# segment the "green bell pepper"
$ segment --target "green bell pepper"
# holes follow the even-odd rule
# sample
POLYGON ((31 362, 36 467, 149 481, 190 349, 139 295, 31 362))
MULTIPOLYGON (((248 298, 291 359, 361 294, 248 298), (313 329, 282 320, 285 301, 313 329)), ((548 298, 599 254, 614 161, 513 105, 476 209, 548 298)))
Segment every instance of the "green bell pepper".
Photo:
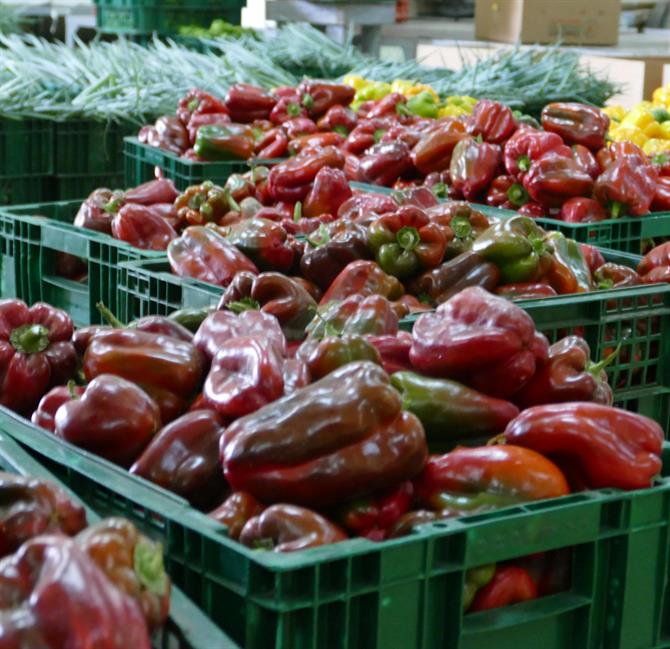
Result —
POLYGON ((409 99, 405 105, 401 105, 400 109, 406 114, 416 115, 420 117, 429 118, 436 118, 440 107, 434 95, 427 91, 423 91, 409 99))
POLYGON ((201 126, 197 132, 194 151, 201 159, 211 161, 246 160, 254 155, 255 143, 253 131, 250 126, 232 123, 223 125, 209 125, 201 126))

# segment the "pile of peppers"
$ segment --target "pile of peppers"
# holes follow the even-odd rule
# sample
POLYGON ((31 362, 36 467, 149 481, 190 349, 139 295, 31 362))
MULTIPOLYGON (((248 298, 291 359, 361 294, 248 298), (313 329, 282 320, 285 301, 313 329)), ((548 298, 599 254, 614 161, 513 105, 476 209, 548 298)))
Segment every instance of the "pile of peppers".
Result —
POLYGON ((151 633, 166 624, 170 607, 170 580, 164 569, 162 548, 140 532, 132 522, 122 518, 108 518, 88 526, 85 509, 57 485, 47 480, 0 472, 0 616, 0 644, 9 649, 62 649, 95 646, 113 649, 127 647, 151 649, 151 633))

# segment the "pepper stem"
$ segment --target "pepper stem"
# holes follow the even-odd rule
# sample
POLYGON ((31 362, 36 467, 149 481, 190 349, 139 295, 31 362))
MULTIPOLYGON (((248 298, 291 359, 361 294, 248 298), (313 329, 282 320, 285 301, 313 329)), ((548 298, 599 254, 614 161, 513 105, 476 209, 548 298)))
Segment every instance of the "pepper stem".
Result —
POLYGON ((112 327, 122 329, 126 327, 126 325, 120 321, 110 309, 102 302, 96 303, 96 307, 99 312, 105 321, 112 327))
POLYGON ((224 191, 225 196, 229 205, 230 209, 236 212, 241 212, 241 208, 238 202, 234 198, 230 192, 224 191))
POLYGON ((611 205, 610 214, 612 219, 617 219, 623 215, 623 206, 621 202, 615 201, 611 205))
POLYGON ((598 378, 601 371, 605 369, 612 364, 619 354, 622 348, 623 341, 621 341, 615 349, 614 351, 609 354, 606 358, 602 360, 597 363, 590 362, 586 367, 586 371, 592 375, 596 378, 598 378))
POLYGON ((547 247, 544 238, 536 235, 532 235, 527 238, 534 250, 539 256, 547 252, 547 247))
POLYGON ((374 133, 374 139, 375 143, 379 143, 386 132, 386 130, 382 129, 376 129, 374 133))
POLYGON ((145 538, 140 538, 135 546, 133 558, 134 570, 142 584, 151 592, 159 596, 164 595, 168 586, 168 579, 164 568, 162 547, 160 543, 154 543, 145 538))
POLYGON ((299 201, 295 203, 293 215, 293 221, 297 223, 298 222, 299 222, 302 217, 302 202, 299 201))
POLYGON ((44 325, 38 324, 26 324, 13 329, 10 335, 10 342, 17 351, 26 354, 32 354, 44 351, 49 345, 49 330, 44 325))
POLYGON ((614 286, 614 280, 610 278, 604 278, 598 282, 597 289, 600 290, 608 290, 613 288, 614 286))
POLYGON ((506 192, 508 198, 513 205, 519 207, 525 205, 529 200, 529 195, 526 189, 521 185, 517 183, 512 184, 506 192))
POLYGON ((260 310, 260 303, 257 301, 249 297, 245 297, 240 300, 236 301, 232 301, 224 306, 225 308, 234 313, 239 314, 245 311, 252 310, 260 310))
POLYGON ((447 198, 449 189, 446 183, 442 182, 438 182, 431 187, 431 190, 436 198, 440 199, 447 198))
POLYGON ((472 226, 468 218, 464 216, 456 216, 451 219, 450 226, 454 234, 457 239, 464 239, 468 237, 472 234, 472 226))
POLYGON ((527 171, 530 169, 531 161, 528 155, 521 155, 517 160, 517 164, 518 168, 522 171, 527 171))
POLYGON ((404 226, 397 231, 396 238, 399 245, 403 250, 411 251, 417 248, 421 240, 418 230, 416 228, 408 226, 404 226))
POLYGON ((292 117, 296 117, 300 115, 301 109, 299 104, 295 102, 290 102, 287 104, 287 108, 286 110, 288 115, 292 117))
POLYGON ((312 96, 308 93, 304 93, 302 97, 302 105, 308 110, 312 108, 314 104, 314 100, 312 96))
POLYGON ((76 387, 77 387, 76 383, 74 379, 70 379, 67 383, 66 385, 69 395, 71 399, 75 400, 79 398, 79 396, 76 392, 76 387))

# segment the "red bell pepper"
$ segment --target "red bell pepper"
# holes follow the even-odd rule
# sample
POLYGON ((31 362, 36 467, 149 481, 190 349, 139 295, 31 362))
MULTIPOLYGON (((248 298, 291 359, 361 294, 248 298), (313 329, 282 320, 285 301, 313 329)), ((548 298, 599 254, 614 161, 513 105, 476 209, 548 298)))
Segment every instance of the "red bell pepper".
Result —
POLYGON ((308 116, 307 108, 301 105, 299 96, 296 92, 296 95, 291 97, 280 97, 270 113, 269 118, 273 124, 280 125, 292 119, 308 116))
POLYGON ((154 212, 151 207, 137 204, 127 204, 122 207, 114 218, 111 225, 112 233, 115 238, 126 242, 135 247, 148 250, 166 250, 171 241, 177 238, 177 234, 170 224, 162 217, 154 212))
POLYGON ((233 488, 248 491, 262 500, 271 502, 281 500, 314 507, 337 506, 351 501, 364 494, 391 489, 417 474, 424 465, 427 451, 423 429, 415 416, 401 410, 400 398, 382 368, 369 362, 354 362, 339 368, 322 379, 235 422, 226 430, 221 448, 226 476, 233 488))
POLYGON ((576 144, 571 147, 573 160, 578 164, 578 166, 595 180, 601 172, 599 164, 592 152, 586 147, 580 144, 576 144))
POLYGON ((338 105, 331 107, 323 117, 319 119, 317 126, 321 131, 333 131, 345 137, 357 126, 358 119, 355 113, 348 108, 338 105))
POLYGON ((660 457, 664 434, 658 423, 641 415, 595 403, 576 402, 533 407, 524 411, 506 427, 504 437, 507 443, 529 448, 554 459, 564 471, 574 489, 616 488, 625 489, 638 489, 648 487, 661 468, 660 457))
POLYGON ((342 300, 351 295, 358 294, 364 296, 378 294, 392 300, 400 297, 404 292, 404 288, 397 278, 387 274, 374 262, 361 260, 349 263, 334 280, 320 301, 320 305, 324 305, 334 300, 342 300))
POLYGON ((356 361, 367 361, 381 365, 381 358, 376 348, 362 336, 357 334, 344 334, 342 335, 327 335, 321 339, 309 338, 301 344, 296 353, 296 357, 306 365, 310 376, 313 381, 318 380, 340 367, 356 361))
POLYGON ((298 117, 287 121, 282 124, 282 128, 290 140, 294 139, 303 135, 312 134, 317 132, 317 127, 313 120, 306 117, 298 117))
POLYGON ((227 113, 227 109, 224 102, 218 98, 199 89, 195 88, 188 91, 188 93, 178 102, 177 115, 183 124, 186 126, 194 115, 215 114, 227 113))
POLYGON ((609 126, 610 120, 606 113, 596 107, 578 103, 549 103, 543 109, 541 115, 542 127, 547 131, 559 134, 568 145, 581 144, 592 150, 597 150, 605 145, 605 139, 609 126))
POLYGON ((473 138, 466 138, 457 143, 453 151, 449 169, 453 187, 458 192, 467 200, 475 201, 482 196, 498 173, 502 162, 502 151, 499 145, 479 142, 473 138))
POLYGON ((391 186, 394 182, 412 169, 413 165, 409 148, 404 142, 397 141, 390 143, 381 143, 369 148, 361 159, 359 170, 360 176, 363 181, 368 183, 385 186, 391 186))
POLYGON ((467 132, 474 136, 481 136, 485 142, 496 144, 502 144, 512 136, 516 129, 516 121, 510 108, 498 102, 486 99, 480 99, 475 105, 471 114, 466 121, 467 132))
POLYGON ((559 218, 564 221, 570 223, 591 223, 601 221, 609 218, 601 203, 591 198, 579 197, 575 197, 566 201, 561 207, 559 218))
POLYGON ((521 300, 541 298, 554 297, 559 295, 551 285, 540 282, 527 282, 523 283, 508 284, 495 288, 495 294, 511 300, 521 300))
POLYGON ((285 156, 288 150, 288 138, 284 131, 278 127, 263 134, 263 136, 256 141, 255 148, 255 154, 257 158, 264 159, 268 159, 279 158, 285 156))
POLYGON ((479 513, 525 502, 563 496, 570 492, 566 478, 556 464, 538 453, 529 449, 510 445, 491 445, 480 447, 459 447, 444 455, 430 457, 422 472, 414 481, 416 500, 421 505, 440 512, 447 517, 479 513))
POLYGON ((330 146, 321 149, 313 150, 306 150, 299 155, 272 167, 268 177, 268 189, 271 196, 274 200, 292 203, 304 200, 309 193, 312 184, 320 170, 325 167, 342 168, 344 164, 344 156, 337 148, 330 146))
POLYGON ((412 367, 409 357, 412 342, 412 338, 410 333, 406 331, 400 331, 396 334, 392 335, 367 336, 367 340, 375 346, 380 355, 382 365, 385 371, 390 375, 396 372, 412 369, 412 367))
POLYGON ((343 171, 329 167, 323 167, 316 175, 313 185, 302 206, 302 214, 306 217, 315 217, 325 214, 336 215, 341 205, 353 195, 346 177, 343 171))
POLYGON ((599 249, 592 245, 580 243, 579 245, 587 265, 592 274, 605 263, 605 259, 599 249))
POLYGON ((529 201, 518 208, 517 212, 522 215, 528 216, 532 218, 540 218, 548 216, 548 210, 542 205, 533 201, 529 201))
POLYGON ((262 271, 273 270, 284 272, 289 272, 295 261, 296 251, 289 241, 286 230, 278 223, 261 218, 251 218, 240 222, 222 230, 226 240, 234 245, 262 271))
POLYGON ((471 606, 468 610, 472 612, 483 611, 508 606, 513 604, 535 599, 539 596, 537 586, 526 569, 517 566, 507 565, 497 569, 493 579, 478 591, 471 606))
POLYGON ((264 509, 263 505, 250 494, 246 492, 235 492, 228 497, 220 506, 208 514, 208 516, 218 521, 227 527, 228 536, 234 540, 238 539, 243 528, 248 520, 260 514, 264 509))
POLYGON ((392 125, 392 120, 380 118, 376 118, 359 122, 357 126, 350 132, 345 143, 342 148, 347 152, 356 155, 361 155, 373 146, 381 141, 382 137, 392 125))
POLYGON ((77 366, 77 355, 72 343, 73 325, 71 318, 66 312, 42 302, 35 303, 31 308, 18 299, 0 299, 0 349, 1 353, 0 368, 0 403, 11 410, 29 416, 37 406, 40 400, 52 386, 63 384, 74 376, 77 366))
POLYGON ((539 131, 532 129, 519 129, 514 134, 504 145, 504 162, 507 173, 521 181, 530 168, 532 163, 540 159, 550 152, 555 152, 566 157, 570 157, 570 150, 565 145, 561 137, 554 133, 539 131))
POLYGON ((670 211, 670 176, 660 176, 656 183, 656 190, 652 201, 651 208, 652 211, 670 211))
POLYGON ((593 197, 607 207, 611 218, 617 218, 621 216, 640 216, 648 213, 656 192, 658 176, 656 171, 650 163, 640 163, 631 158, 618 158, 599 176, 593 189, 593 197))
POLYGON ((637 267, 637 272, 642 276, 646 275, 654 269, 666 267, 670 267, 670 242, 665 242, 655 247, 642 258, 637 267))
POLYGON ((152 205, 158 203, 162 204, 167 203, 173 203, 179 194, 174 185, 172 180, 163 178, 159 178, 142 184, 134 188, 126 190, 123 194, 122 200, 128 203, 135 203, 145 205, 152 205))
POLYGON ((500 175, 493 179, 486 195, 486 203, 489 205, 509 209, 514 209, 523 206, 530 200, 528 193, 522 185, 516 182, 514 176, 508 175, 500 175))
POLYGON ((298 93, 301 98, 302 105, 306 107, 310 116, 314 119, 325 115, 331 107, 338 105, 346 107, 353 101, 355 94, 354 88, 346 85, 324 80, 312 79, 305 79, 298 87, 298 93))
POLYGON ((377 216, 397 210, 398 204, 391 196, 369 193, 355 193, 352 197, 343 203, 338 210, 337 216, 341 221, 360 222, 368 220, 368 224, 377 218, 377 216))
POLYGON ((231 243, 210 227, 192 226, 185 229, 181 235, 170 243, 167 252, 170 265, 174 273, 182 277, 190 277, 221 286, 227 286, 238 272, 243 271, 257 273, 258 269, 250 260, 231 243))
POLYGON ((513 394, 532 378, 537 365, 548 358, 548 343, 545 337, 536 331, 532 318, 518 306, 479 287, 471 287, 465 289, 438 307, 435 312, 423 314, 417 320, 412 331, 413 343, 409 358, 418 370, 432 375, 452 378, 492 396, 504 398, 513 394))
POLYGON ((319 132, 311 134, 303 135, 296 138, 292 139, 288 146, 288 151, 290 155, 295 155, 307 149, 330 146, 341 147, 345 140, 343 136, 335 132, 319 132))
POLYGON ((523 184, 532 199, 546 207, 559 207, 568 199, 578 196, 589 196, 593 188, 593 180, 573 159, 551 151, 533 163, 523 180, 523 184))
POLYGON ((276 98, 260 88, 247 84, 237 84, 230 87, 224 102, 227 111, 234 122, 249 123, 259 119, 268 119, 277 102, 276 98))
POLYGON ((190 119, 187 125, 187 129, 191 146, 195 145, 200 127, 214 125, 219 126, 231 123, 230 115, 226 112, 220 113, 194 114, 190 119))
POLYGON ((43 396, 31 417, 31 421, 33 424, 54 433, 55 425, 55 415, 60 406, 75 398, 79 397, 84 393, 85 387, 73 385, 73 382, 68 382, 68 385, 55 387, 43 396))
POLYGON ((126 466, 131 465, 149 443, 160 426, 160 412, 158 407, 146 392, 133 383, 117 376, 102 374, 93 379, 89 384, 81 398, 68 401, 59 408, 55 417, 55 434, 69 442, 119 464, 126 466))
POLYGON ((407 99, 401 93, 390 93, 380 100, 376 101, 366 113, 365 119, 372 119, 384 117, 391 117, 395 118, 399 113, 399 107, 403 106, 407 103, 407 99))
POLYGON ((270 507, 257 516, 247 521, 240 534, 239 539, 241 543, 258 550, 272 550, 276 552, 287 552, 300 551, 319 546, 340 542, 347 539, 346 534, 333 523, 314 511, 292 505, 277 504, 270 507))
POLYGON ((415 167, 421 173, 425 175, 435 171, 439 172, 449 169, 453 151, 460 141, 467 137, 465 126, 461 121, 454 119, 446 121, 427 131, 413 148, 411 156, 415 167))

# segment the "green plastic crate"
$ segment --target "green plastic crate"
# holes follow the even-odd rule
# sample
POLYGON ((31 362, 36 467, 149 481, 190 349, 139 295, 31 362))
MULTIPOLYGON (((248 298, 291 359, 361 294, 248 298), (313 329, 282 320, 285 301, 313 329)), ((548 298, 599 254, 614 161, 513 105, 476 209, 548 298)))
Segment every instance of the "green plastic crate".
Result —
POLYGON ((9 176, 0 176, 0 206, 7 205, 18 205, 38 201, 40 202, 52 200, 53 194, 53 188, 51 176, 39 174, 41 175, 9 176))
POLYGON ((1 289, 3 297, 18 297, 30 304, 42 300, 66 310, 78 326, 99 323, 101 318, 95 305, 101 300, 117 313, 121 310, 117 295, 118 278, 124 271, 122 262, 141 258, 162 257, 163 253, 141 250, 104 234, 73 226, 74 219, 81 204, 80 200, 30 205, 0 209, 0 253, 2 257, 1 289), (86 263, 88 274, 86 282, 78 282, 54 274, 57 253, 67 253, 80 258, 86 263))
POLYGON ((53 200, 62 201, 69 201, 75 199, 83 199, 96 189, 103 187, 110 189, 117 189, 125 187, 123 173, 105 173, 103 174, 82 174, 56 175, 51 178, 53 200))
POLYGON ((54 164, 53 145, 53 123, 46 120, 22 120, 0 119, 0 176, 10 176, 48 174, 52 173, 54 164))
POLYGON ((176 584, 245 649, 517 649, 522 646, 550 649, 644 649, 668 645, 668 527, 670 520, 670 477, 659 478, 653 488, 632 492, 600 490, 422 526, 406 538, 377 543, 360 538, 304 552, 283 555, 249 550, 227 538, 223 527, 174 496, 39 429, 5 409, 0 409, 0 431, 16 439, 99 513, 128 516, 165 543, 168 570, 176 584), (460 608, 466 569, 559 548, 573 548, 571 587, 567 592, 493 611, 463 615, 460 608))
MULTIPOLYGON (((161 169, 161 175, 174 181, 176 188, 182 191, 192 185, 199 184, 206 180, 210 180, 217 184, 224 184, 231 174, 244 173, 250 169, 250 163, 246 161, 198 162, 185 159, 164 150, 142 143, 135 137, 125 137, 124 142, 125 176, 125 183, 126 187, 132 187, 156 178, 156 170, 161 169)), ((277 160, 254 160, 255 165, 267 165, 276 164, 277 160)))
POLYGON ((90 120, 70 120, 54 123, 55 160, 53 172, 58 175, 89 175, 109 173, 119 175, 123 174, 123 138, 128 135, 137 132, 137 125, 129 123, 102 122, 90 120))
MULTIPOLYGON (((218 627, 177 588, 172 588, 171 593, 171 607, 169 619, 164 627, 152 639, 152 644, 155 649, 226 649, 239 649, 218 627)), ((68 493, 71 499, 81 503, 80 499, 63 483, 8 435, 0 433, 0 469, 6 472, 45 479, 57 484, 68 493)), ((87 519, 90 525, 99 520, 99 516, 87 507, 87 519)))
POLYGON ((162 2, 141 0, 95 0, 97 11, 97 25, 100 31, 109 33, 130 34, 146 34, 154 32, 167 35, 177 34, 182 25, 193 25, 208 28, 213 20, 218 18, 235 25, 241 24, 241 11, 247 2, 243 0, 226 0, 222 2, 202 1, 190 2, 186 0, 162 2))

